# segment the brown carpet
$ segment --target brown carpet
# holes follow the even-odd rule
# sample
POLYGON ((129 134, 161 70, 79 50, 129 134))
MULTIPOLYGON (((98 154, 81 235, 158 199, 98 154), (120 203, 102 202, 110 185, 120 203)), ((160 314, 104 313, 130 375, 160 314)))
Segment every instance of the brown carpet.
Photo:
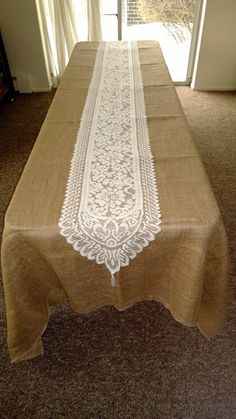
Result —
MULTIPOLYGON (((6 325, 2 286, 0 286, 0 418, 51 418, 152 419, 156 418, 211 419, 236 418, 236 356, 235 352, 236 334, 236 305, 232 290, 235 283, 236 259, 236 93, 213 93, 193 92, 187 87, 178 87, 178 93, 203 160, 223 216, 228 235, 231 255, 231 297, 228 323, 223 333, 210 340, 203 337, 197 329, 185 327, 175 321, 166 309, 157 302, 142 302, 121 313, 110 307, 105 307, 87 315, 77 315, 66 304, 54 309, 47 329, 43 337, 45 348, 44 356, 26 362, 10 365, 6 344, 6 325)), ((51 101, 54 93, 19 95, 14 103, 0 107, 0 228, 2 232, 4 214, 21 172, 32 147, 51 101)))

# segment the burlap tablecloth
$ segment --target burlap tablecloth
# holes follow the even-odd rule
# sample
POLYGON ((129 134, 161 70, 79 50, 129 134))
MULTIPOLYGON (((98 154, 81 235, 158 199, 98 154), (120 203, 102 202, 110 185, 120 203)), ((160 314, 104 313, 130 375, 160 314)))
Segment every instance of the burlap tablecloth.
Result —
POLYGON ((183 324, 191 326, 197 325, 204 335, 211 336, 220 331, 225 324, 227 308, 228 274, 228 257, 226 236, 219 211, 200 158, 196 149, 178 98, 168 72, 160 49, 157 43, 149 41, 138 42, 149 132, 155 164, 162 217, 161 231, 153 242, 116 275, 117 287, 111 288, 110 274, 104 265, 100 265, 81 256, 59 233, 58 221, 61 213, 74 145, 96 57, 97 43, 80 43, 76 46, 24 171, 16 189, 6 215, 2 247, 2 263, 7 319, 9 353, 12 361, 28 358, 42 353, 41 336, 47 325, 50 305, 61 302, 67 297, 70 304, 77 312, 84 313, 107 304, 113 304, 120 311, 140 300, 158 299, 183 324))

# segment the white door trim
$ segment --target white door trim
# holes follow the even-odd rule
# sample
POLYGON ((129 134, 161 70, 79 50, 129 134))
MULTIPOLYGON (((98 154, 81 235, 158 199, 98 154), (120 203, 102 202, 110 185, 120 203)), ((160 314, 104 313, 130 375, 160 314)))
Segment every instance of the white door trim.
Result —
POLYGON ((189 56, 187 71, 186 76, 186 82, 182 84, 189 85, 190 85, 192 80, 193 71, 196 54, 197 44, 199 32, 201 18, 203 5, 203 0, 195 0, 195 8, 194 13, 193 26, 191 40, 189 56))

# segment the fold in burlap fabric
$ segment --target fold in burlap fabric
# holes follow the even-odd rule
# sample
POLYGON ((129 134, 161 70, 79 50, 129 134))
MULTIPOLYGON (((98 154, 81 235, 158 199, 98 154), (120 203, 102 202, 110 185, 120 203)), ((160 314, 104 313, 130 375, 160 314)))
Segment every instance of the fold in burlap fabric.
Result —
POLYGON ((150 141, 155 164, 162 218, 162 229, 153 242, 116 275, 117 287, 111 288, 110 275, 105 266, 84 258, 72 248, 60 234, 58 225, 76 136, 93 71, 93 67, 96 57, 97 43, 80 43, 76 46, 24 171, 16 189, 6 215, 2 247, 2 261, 7 320, 9 353, 12 361, 29 358, 42 353, 41 336, 47 325, 50 305, 62 302, 66 297, 73 308, 81 314, 110 303, 121 310, 140 300, 157 299, 168 308, 176 319, 185 325, 198 326, 204 335, 211 336, 223 329, 226 319, 228 284, 228 256, 226 236, 218 208, 198 153, 195 147, 181 107, 164 62, 159 46, 153 41, 138 42, 150 141))

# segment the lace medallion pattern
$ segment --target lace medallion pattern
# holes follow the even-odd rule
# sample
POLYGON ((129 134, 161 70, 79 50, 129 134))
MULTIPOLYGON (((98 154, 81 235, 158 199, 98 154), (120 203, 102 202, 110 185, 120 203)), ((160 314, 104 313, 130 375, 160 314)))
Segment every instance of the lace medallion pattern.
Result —
POLYGON ((89 89, 78 133, 71 165, 64 203, 59 223, 60 232, 73 247, 82 255, 101 264, 105 264, 114 279, 114 275, 149 244, 160 230, 161 217, 158 199, 154 168, 150 146, 146 118, 142 80, 137 44, 137 42, 100 42, 98 50, 92 79, 89 89))

